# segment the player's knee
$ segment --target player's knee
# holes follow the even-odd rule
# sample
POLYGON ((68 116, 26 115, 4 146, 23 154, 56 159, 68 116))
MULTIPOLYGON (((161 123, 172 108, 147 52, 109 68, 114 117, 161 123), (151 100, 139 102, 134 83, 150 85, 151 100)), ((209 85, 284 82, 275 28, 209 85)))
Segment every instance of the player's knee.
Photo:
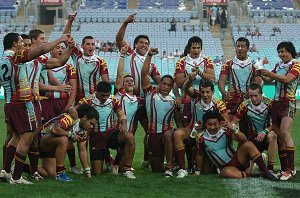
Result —
POLYGON ((172 132, 170 131, 166 131, 164 134, 164 142, 171 142, 172 140, 172 132))
POLYGON ((269 143, 273 143, 277 142, 277 137, 276 133, 272 132, 268 134, 267 139, 269 143))
POLYGON ((67 146, 68 144, 68 137, 64 136, 60 136, 62 137, 58 138, 58 144, 61 145, 67 146))
POLYGON ((248 148, 250 148, 256 145, 252 144, 254 143, 250 141, 246 141, 245 144, 244 142, 242 146, 248 148))
POLYGON ((127 144, 131 146, 134 146, 135 144, 134 137, 132 133, 127 133, 125 139, 127 144))

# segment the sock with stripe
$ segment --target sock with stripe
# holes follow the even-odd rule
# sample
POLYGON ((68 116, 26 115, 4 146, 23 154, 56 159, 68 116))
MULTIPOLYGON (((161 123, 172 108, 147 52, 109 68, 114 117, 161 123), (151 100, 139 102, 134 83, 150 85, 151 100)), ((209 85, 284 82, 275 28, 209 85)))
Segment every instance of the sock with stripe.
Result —
POLYGON ((15 180, 19 180, 21 178, 22 170, 23 172, 23 167, 25 163, 26 159, 26 156, 21 155, 21 154, 16 151, 15 154, 15 168, 13 172, 12 178, 15 180))

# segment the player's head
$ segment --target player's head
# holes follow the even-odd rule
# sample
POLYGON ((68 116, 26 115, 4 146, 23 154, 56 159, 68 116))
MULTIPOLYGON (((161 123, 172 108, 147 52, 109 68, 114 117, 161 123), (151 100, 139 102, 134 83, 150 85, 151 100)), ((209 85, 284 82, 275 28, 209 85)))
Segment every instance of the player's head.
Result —
POLYGON ((204 103, 210 103, 212 99, 212 97, 214 94, 214 85, 211 81, 205 80, 207 81, 204 81, 200 83, 200 87, 199 92, 200 90, 201 99, 202 99, 204 103))
POLYGON ((81 128, 88 131, 94 128, 95 124, 98 122, 99 118, 99 114, 95 108, 91 107, 92 106, 85 104, 83 104, 79 106, 77 110, 78 116, 80 118, 80 122, 79 124, 81 128))
POLYGON ((31 44, 35 46, 36 47, 38 47, 43 44, 46 43, 45 35, 44 31, 43 31, 39 29, 34 29, 30 31, 29 34, 28 34, 31 40, 31 44))
POLYGON ((204 128, 211 134, 215 134, 220 130, 221 126, 222 117, 219 112, 218 110, 211 110, 213 111, 208 111, 205 113, 204 114, 202 118, 204 128))
POLYGON ((96 97, 101 101, 99 102, 105 103, 108 98, 110 97, 112 88, 110 83, 105 81, 100 81, 97 85, 96 97))
POLYGON ((192 58, 198 58, 200 56, 202 49, 202 39, 200 37, 196 36, 192 36, 188 41, 187 48, 188 52, 192 58))
POLYGON ((130 92, 133 91, 135 86, 133 77, 129 74, 125 74, 127 75, 124 75, 123 80, 123 86, 126 92, 130 92))
POLYGON ((235 44, 235 49, 237 58, 241 60, 245 60, 247 58, 247 54, 249 50, 250 44, 248 39, 244 37, 239 37, 241 38, 238 38, 235 44))
POLYGON ((164 96, 168 96, 173 87, 174 83, 174 80, 172 76, 170 75, 165 75, 161 77, 160 82, 158 88, 158 92, 164 96))
POLYGON ((144 56, 147 52, 149 48, 150 42, 149 37, 146 35, 139 35, 134 39, 134 43, 133 46, 137 53, 140 55, 144 56))
POLYGON ((9 50, 18 51, 23 49, 23 46, 22 39, 18 33, 9 33, 7 34, 6 34, 3 40, 3 41, 4 50, 9 50))
POLYGON ((249 97, 253 105, 257 106, 261 104, 262 98, 262 87, 258 84, 254 82, 250 84, 249 87, 248 94, 249 92, 249 97))
POLYGON ((58 58, 62 55, 63 51, 63 48, 61 44, 58 44, 55 48, 50 51, 51 57, 54 58, 58 58))
POLYGON ((23 40, 22 39, 23 45, 25 50, 29 50, 31 46, 31 42, 30 37, 26 34, 22 34, 19 36, 21 36, 23 40))
POLYGON ((91 36, 85 36, 82 40, 82 42, 81 46, 83 50, 84 55, 86 56, 90 56, 94 55, 94 52, 96 47, 94 38, 91 36))
POLYGON ((297 57, 297 53, 295 48, 292 42, 282 42, 278 44, 277 49, 278 55, 282 60, 285 64, 286 63, 297 57))

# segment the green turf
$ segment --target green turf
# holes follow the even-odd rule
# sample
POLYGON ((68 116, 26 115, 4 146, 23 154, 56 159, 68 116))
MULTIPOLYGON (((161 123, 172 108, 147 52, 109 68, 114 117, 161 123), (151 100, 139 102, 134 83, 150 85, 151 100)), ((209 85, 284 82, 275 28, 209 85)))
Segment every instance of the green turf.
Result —
MULTIPOLYGON (((220 197, 224 198, 229 197, 253 197, 257 198, 262 197, 299 197, 300 193, 300 181, 299 177, 291 182, 273 182, 260 178, 243 179, 239 180, 221 178, 217 175, 213 175, 190 176, 183 179, 171 178, 165 178, 160 174, 151 172, 150 169, 141 169, 140 165, 143 155, 143 131, 139 128, 136 134, 136 151, 133 166, 135 169, 136 180, 130 180, 119 175, 117 176, 106 173, 101 176, 89 179, 69 173, 70 176, 75 180, 69 183, 59 182, 52 179, 48 179, 37 182, 33 185, 27 186, 23 185, 13 186, 6 183, 0 182, 0 197, 91 197, 220 197)), ((292 132, 296 146, 296 151, 300 151, 300 135, 297 129, 300 127, 300 113, 294 122, 292 132)), ((5 136, 4 113, 0 113, 0 118, 0 143, 4 141, 5 136)), ((296 153, 296 165, 299 165, 300 159, 296 153)), ((2 164, 2 150, 0 151, 0 158, 2 164)), ((0 101, 0 106, 3 106, 3 101, 0 101)), ((65 165, 68 166, 67 160, 65 165)))

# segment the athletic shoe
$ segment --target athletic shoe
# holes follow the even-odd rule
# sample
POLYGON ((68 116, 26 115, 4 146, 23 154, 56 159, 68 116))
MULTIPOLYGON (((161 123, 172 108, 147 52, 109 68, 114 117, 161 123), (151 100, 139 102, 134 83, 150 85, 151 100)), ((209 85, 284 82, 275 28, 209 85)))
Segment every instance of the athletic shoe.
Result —
POLYGON ((64 172, 61 173, 56 175, 56 180, 61 181, 67 182, 72 181, 74 181, 64 172))
POLYGON ((118 175, 118 168, 120 167, 116 166, 113 166, 112 169, 112 174, 117 175, 118 175))
POLYGON ((280 170, 274 175, 276 175, 279 180, 280 178, 284 173, 284 171, 280 170))
POLYGON ((167 178, 172 177, 173 176, 173 172, 170 170, 165 170, 164 176, 167 178))
POLYGON ((131 171, 126 171, 122 174, 129 179, 136 179, 136 177, 135 177, 133 172, 131 171))
POLYGON ((11 173, 7 173, 5 170, 1 170, 0 175, 0 180, 4 182, 6 181, 10 181, 12 174, 11 173))
POLYGON ((145 161, 143 160, 141 163, 141 167, 144 168, 148 168, 150 164, 149 160, 145 161))
POLYGON ((21 176, 21 178, 17 180, 14 180, 11 176, 10 183, 11 184, 27 184, 25 185, 29 184, 33 184, 33 183, 26 180, 21 176))
POLYGON ((277 176, 275 176, 277 175, 272 172, 274 171, 269 171, 268 173, 264 175, 265 178, 271 180, 278 180, 277 176))
POLYGON ((193 166, 192 168, 188 168, 187 171, 187 172, 189 175, 193 175, 195 172, 195 168, 193 166))
POLYGON ((83 173, 82 169, 79 168, 75 166, 71 168, 71 172, 77 174, 82 174, 83 173))
POLYGON ((183 178, 187 176, 188 174, 188 172, 186 170, 182 169, 180 169, 177 173, 177 178, 183 178))
POLYGON ((37 172, 35 172, 32 176, 33 179, 37 181, 39 180, 43 180, 44 178, 37 172))
POLYGON ((279 179, 282 181, 288 181, 293 179, 296 173, 296 170, 292 171, 285 171, 281 177, 279 179))

